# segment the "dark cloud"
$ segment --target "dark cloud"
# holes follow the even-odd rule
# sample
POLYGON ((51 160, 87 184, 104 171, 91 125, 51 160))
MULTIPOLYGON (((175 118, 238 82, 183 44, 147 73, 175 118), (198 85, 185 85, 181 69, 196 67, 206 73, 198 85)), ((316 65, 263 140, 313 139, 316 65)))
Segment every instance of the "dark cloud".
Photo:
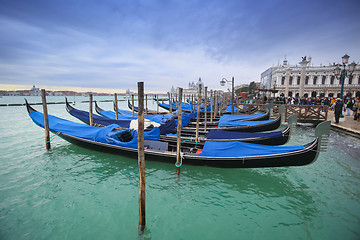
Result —
MULTIPOLYGON (((360 5, 359 1, 347 0, 341 2, 329 1, 312 1, 308 0, 298 1, 280 0, 246 1, 221 1, 217 0, 185 1, 105 0, 101 1, 89 0, 34 0, 30 1, 16 0, 0 0, 0 83, 9 77, 3 73, 10 66, 30 66, 34 69, 39 68, 31 77, 45 81, 71 83, 81 85, 83 80, 89 84, 102 76, 110 81, 117 80, 113 75, 118 75, 128 84, 134 84, 129 80, 148 78, 155 81, 164 75, 173 80, 182 72, 192 72, 191 67, 198 67, 197 78, 204 70, 204 60, 198 55, 202 51, 212 67, 216 64, 223 71, 227 71, 226 65, 239 65, 240 70, 245 64, 256 65, 249 71, 262 71, 287 54, 289 59, 296 59, 303 55, 315 55, 319 52, 319 59, 331 58, 330 54, 337 55, 344 51, 350 54, 360 55, 357 44, 360 40, 360 16, 357 12, 360 5), (342 44, 346 44, 347 48, 343 47, 334 49, 342 44), (182 59, 163 59, 171 57, 182 59), (344 35, 348 40, 344 42, 344 35)), ((19 78, 25 75, 19 70, 19 78)), ((255 72, 254 77, 262 72, 255 72)), ((187 74, 182 78, 190 78, 187 74)), ((244 72, 238 74, 249 75, 244 72)))

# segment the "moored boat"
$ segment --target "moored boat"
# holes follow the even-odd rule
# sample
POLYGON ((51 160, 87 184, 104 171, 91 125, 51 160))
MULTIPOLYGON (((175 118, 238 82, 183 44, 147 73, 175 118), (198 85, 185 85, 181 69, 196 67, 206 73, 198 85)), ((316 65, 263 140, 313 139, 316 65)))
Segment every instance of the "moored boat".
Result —
MULTIPOLYGON (((308 144, 296 146, 267 146, 256 144, 237 142, 205 142, 204 148, 191 148, 181 147, 181 159, 183 164, 219 167, 246 168, 300 166, 312 163, 316 160, 319 152, 322 148, 323 137, 328 137, 330 130, 330 122, 323 122, 316 127, 316 138, 308 144)), ((49 125, 50 131, 71 143, 94 150, 136 157, 137 155, 137 131, 133 130, 128 131, 123 129, 117 129, 118 125, 114 124, 104 127, 95 127, 79 123, 76 123, 49 115, 49 125)), ((145 156, 147 160, 161 161, 172 163, 176 163, 176 149, 171 148, 166 142, 159 141, 160 132, 158 128, 154 128, 149 132, 145 132, 145 156)), ((44 118, 43 114, 37 111, 27 104, 27 109, 30 117, 34 123, 41 127, 44 127, 44 118)))
MULTIPOLYGON (((206 133, 206 135, 201 135, 198 142, 195 142, 195 132, 188 133, 184 132, 181 136, 182 141, 185 141, 183 145, 192 146, 197 145, 202 146, 205 141, 237 141, 246 142, 269 145, 281 145, 285 144, 288 140, 290 136, 290 128, 294 128, 296 126, 297 118, 297 113, 289 117, 288 122, 289 126, 281 131, 258 133, 235 132, 218 130, 212 130, 206 133)), ((176 125, 175 123, 175 119, 172 119, 167 122, 160 125, 161 139, 171 143, 176 144, 176 134, 170 134, 175 132, 176 125)), ((89 113, 85 111, 76 109, 73 107, 66 101, 66 108, 69 113, 70 114, 85 123, 89 125, 89 113)), ((110 119, 100 116, 96 115, 93 119, 93 123, 97 126, 106 126, 112 124, 117 124, 117 121, 126 123, 129 120, 118 120, 110 119)))

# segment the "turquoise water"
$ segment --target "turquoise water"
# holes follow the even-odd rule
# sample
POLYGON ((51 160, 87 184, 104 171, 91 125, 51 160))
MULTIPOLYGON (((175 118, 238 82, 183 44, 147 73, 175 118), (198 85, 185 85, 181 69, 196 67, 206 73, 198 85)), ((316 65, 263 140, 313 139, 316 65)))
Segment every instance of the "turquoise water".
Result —
MULTIPOLYGON (((329 151, 321 154, 316 162, 310 165, 301 167, 254 169, 223 169, 182 165, 180 177, 176 178, 176 170, 173 163, 146 162, 146 222, 145 239, 356 239, 360 239, 360 140, 331 131, 329 151)), ((138 221, 138 168, 136 159, 101 153, 74 146, 55 136, 52 141, 52 150, 47 152, 44 145, 44 131, 33 123, 28 116, 24 106, 20 107, 1 107, 0 124, 1 143, 0 188, 0 239, 137 239, 138 221)), ((296 134, 287 145, 305 144, 313 139, 314 128, 307 126, 298 126, 296 134)), ((49 105, 49 114, 75 121, 66 111, 63 104, 49 105)), ((23 102, 23 97, 3 98, 2 101, 23 102)), ((78 101, 75 107, 86 111, 89 105, 78 101)), ((100 107, 111 110, 112 102, 100 102, 100 107)), ((63 101, 63 97, 53 97, 53 100, 63 101)), ((121 101, 120 106, 126 108, 126 103, 121 101)), ((42 111, 42 106, 34 106, 37 110, 42 111)), ((37 98, 33 97, 28 100, 35 102, 37 98)), ((149 106, 154 104, 151 100, 149 106)))

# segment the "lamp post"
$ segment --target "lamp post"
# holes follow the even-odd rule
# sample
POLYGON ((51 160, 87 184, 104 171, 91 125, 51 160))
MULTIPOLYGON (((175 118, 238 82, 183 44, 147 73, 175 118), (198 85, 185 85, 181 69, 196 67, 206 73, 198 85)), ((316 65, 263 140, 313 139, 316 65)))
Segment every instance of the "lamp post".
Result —
POLYGON ((234 77, 232 77, 232 81, 227 80, 226 78, 222 78, 221 82, 220 80, 220 85, 223 86, 225 86, 226 83, 230 83, 231 81, 232 85, 232 112, 230 113, 234 114, 234 77))
MULTIPOLYGON (((349 72, 349 77, 352 77, 352 73, 353 73, 355 69, 357 64, 354 62, 353 62, 350 64, 348 64, 348 61, 350 57, 349 55, 345 54, 342 58, 343 69, 342 69, 338 66, 334 69, 335 73, 335 77, 341 82, 341 87, 340 98, 342 102, 343 100, 343 95, 345 78, 348 76, 347 72, 349 72), (349 67, 349 69, 347 71, 346 66, 347 64, 349 67)), ((343 118, 342 112, 340 116, 341 117, 343 118)))
POLYGON ((349 77, 351 77, 355 69, 357 64, 354 62, 350 63, 352 64, 348 64, 348 60, 349 60, 350 56, 346 54, 342 57, 343 70, 338 66, 334 69, 335 71, 335 77, 341 81, 341 89, 340 96, 341 100, 343 100, 343 96, 344 86, 345 77, 348 77, 347 72, 349 72, 349 77), (349 67, 348 71, 346 68, 346 67, 347 63, 349 67))

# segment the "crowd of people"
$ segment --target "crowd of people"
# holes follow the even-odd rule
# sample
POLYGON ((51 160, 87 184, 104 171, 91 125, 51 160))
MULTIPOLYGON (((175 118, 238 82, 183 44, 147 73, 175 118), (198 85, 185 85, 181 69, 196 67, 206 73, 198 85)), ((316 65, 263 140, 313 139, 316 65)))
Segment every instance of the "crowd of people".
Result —
POLYGON ((279 103, 299 105, 317 105, 328 106, 330 110, 334 111, 336 123, 339 123, 339 119, 342 112, 346 112, 346 115, 349 116, 353 115, 354 119, 355 120, 360 122, 360 98, 353 98, 345 96, 343 100, 339 98, 331 97, 301 97, 303 98, 295 97, 290 97, 286 98, 282 96, 280 97, 275 97, 274 101, 279 103))

